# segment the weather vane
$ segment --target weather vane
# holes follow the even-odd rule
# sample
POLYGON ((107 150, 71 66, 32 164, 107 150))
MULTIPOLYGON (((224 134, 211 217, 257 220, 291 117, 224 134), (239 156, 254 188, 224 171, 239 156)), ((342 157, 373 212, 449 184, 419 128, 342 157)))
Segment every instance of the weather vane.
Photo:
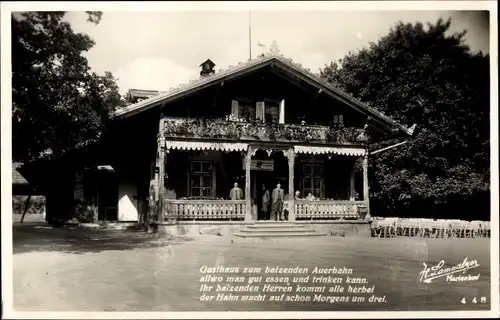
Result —
MULTIPOLYGON (((277 41, 273 41, 269 47, 269 53, 272 54, 278 54, 280 51, 278 46, 276 42, 277 41)), ((259 42, 257 42, 257 44, 261 49, 261 56, 264 56, 264 48, 267 46, 259 42)))
POLYGON ((270 53, 274 54, 278 54, 280 51, 278 46, 276 42, 277 41, 273 41, 270 47, 270 53))

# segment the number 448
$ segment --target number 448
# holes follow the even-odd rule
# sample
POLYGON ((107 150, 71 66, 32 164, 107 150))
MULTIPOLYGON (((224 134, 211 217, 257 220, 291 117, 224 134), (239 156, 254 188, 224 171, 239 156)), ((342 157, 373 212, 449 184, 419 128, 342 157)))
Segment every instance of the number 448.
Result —
MULTIPOLYGON (((486 303, 486 297, 481 297, 480 300, 481 303, 486 303)), ((478 301, 476 297, 475 296, 472 300, 472 303, 476 304, 477 302, 478 304, 478 301)), ((465 298, 465 296, 461 301, 462 304, 466 304, 467 302, 465 298)))

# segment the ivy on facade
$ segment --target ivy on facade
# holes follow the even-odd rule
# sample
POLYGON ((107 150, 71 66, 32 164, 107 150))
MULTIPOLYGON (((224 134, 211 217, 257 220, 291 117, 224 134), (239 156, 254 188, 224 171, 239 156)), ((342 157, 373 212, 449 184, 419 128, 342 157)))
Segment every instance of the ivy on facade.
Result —
POLYGON ((314 142, 327 143, 325 142, 335 143, 366 142, 366 136, 363 129, 348 127, 333 127, 270 123, 262 123, 257 120, 243 121, 229 121, 225 119, 217 118, 197 118, 195 119, 166 119, 164 127, 164 135, 168 137, 182 137, 212 139, 249 140, 275 141, 314 142))

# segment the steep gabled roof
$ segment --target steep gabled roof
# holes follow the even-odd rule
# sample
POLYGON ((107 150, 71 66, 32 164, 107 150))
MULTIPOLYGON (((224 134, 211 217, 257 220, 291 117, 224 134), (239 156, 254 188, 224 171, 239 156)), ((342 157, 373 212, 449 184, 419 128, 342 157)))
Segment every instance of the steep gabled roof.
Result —
POLYGON ((236 66, 231 66, 227 69, 205 77, 182 84, 165 92, 117 110, 113 116, 114 119, 125 118, 160 105, 172 102, 195 92, 211 86, 220 82, 244 75, 269 65, 273 65, 283 69, 304 81, 316 87, 326 94, 331 96, 376 121, 396 132, 398 131, 406 135, 412 135, 413 130, 406 127, 380 112, 342 91, 305 68, 280 54, 270 53, 255 59, 250 60, 244 63, 240 63, 236 66))

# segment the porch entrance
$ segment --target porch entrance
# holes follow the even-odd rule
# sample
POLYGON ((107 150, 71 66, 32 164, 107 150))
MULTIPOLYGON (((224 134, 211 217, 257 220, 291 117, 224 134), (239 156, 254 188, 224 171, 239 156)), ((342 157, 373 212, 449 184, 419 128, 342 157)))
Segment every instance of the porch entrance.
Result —
POLYGON ((288 186, 288 160, 281 151, 267 151, 259 149, 252 158, 251 173, 251 188, 252 210, 257 220, 271 220, 273 216, 271 212, 272 193, 278 183, 281 185, 281 189, 283 189, 286 197, 288 186), (266 189, 269 193, 269 201, 266 206, 262 200, 266 189))
POLYGON ((271 196, 272 190, 274 189, 276 180, 275 176, 274 171, 252 171, 253 177, 253 184, 252 189, 255 190, 254 194, 253 201, 257 211, 257 220, 270 220, 271 218, 270 212, 271 196), (265 193, 265 190, 267 190, 269 195, 269 200, 266 206, 263 202, 263 197, 265 193))

